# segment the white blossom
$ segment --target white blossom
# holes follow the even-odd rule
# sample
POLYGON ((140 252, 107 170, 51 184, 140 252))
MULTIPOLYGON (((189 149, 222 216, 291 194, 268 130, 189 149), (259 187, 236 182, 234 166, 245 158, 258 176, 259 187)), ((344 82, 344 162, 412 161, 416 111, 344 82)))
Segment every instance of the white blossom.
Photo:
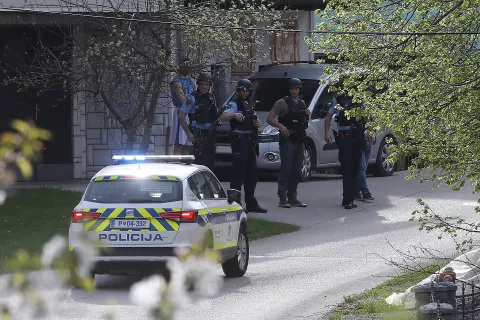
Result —
POLYGON ((185 262, 185 266, 187 277, 189 280, 193 282, 194 290, 195 293, 201 296, 207 297, 211 297, 218 293, 223 284, 223 277, 216 272, 217 268, 217 264, 211 260, 199 257, 194 256, 185 262))
POLYGON ((161 276, 157 275, 152 276, 134 284, 132 286, 130 290, 130 300, 135 304, 143 307, 148 309, 152 309, 158 307, 161 301, 161 295, 166 286, 166 282, 161 276))
POLYGON ((28 275, 28 279, 29 283, 31 289, 38 293, 39 297, 42 299, 43 307, 44 311, 47 315, 56 313, 62 305, 66 298, 67 294, 63 286, 61 274, 61 271, 53 271, 49 270, 47 271, 33 272, 28 275))
POLYGON ((2 205, 5 201, 7 197, 7 195, 5 191, 1 190, 0 191, 0 205, 2 205))
POLYGON ((43 250, 41 258, 42 264, 46 267, 47 267, 51 266, 55 259, 59 257, 67 246, 67 242, 66 238, 62 236, 56 235, 48 242, 43 245, 43 250))
POLYGON ((11 279, 11 275, 1 275, 0 278, 0 293, 1 293, 9 288, 11 279))
POLYGON ((171 277, 169 283, 169 290, 167 295, 169 303, 173 305, 177 308, 182 308, 191 303, 191 299, 187 293, 186 284, 186 271, 184 267, 184 264, 177 259, 172 259, 167 262, 167 266, 171 273, 171 277))
POLYGON ((95 262, 95 258, 99 251, 97 247, 84 235, 78 239, 77 245, 75 247, 75 253, 77 257, 76 273, 81 277, 88 277, 93 266, 95 262))

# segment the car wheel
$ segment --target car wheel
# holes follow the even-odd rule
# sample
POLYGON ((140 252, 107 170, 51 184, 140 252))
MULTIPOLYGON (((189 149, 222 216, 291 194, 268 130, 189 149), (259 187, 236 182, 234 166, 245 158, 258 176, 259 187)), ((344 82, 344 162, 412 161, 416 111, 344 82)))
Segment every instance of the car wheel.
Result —
POLYGON ((244 224, 242 224, 239 231, 239 235, 237 245, 237 251, 235 257, 226 261, 227 262, 222 263, 222 268, 226 277, 242 277, 246 272, 248 267, 249 257, 249 246, 246 228, 244 224))
POLYGON ((305 182, 309 180, 311 176, 312 164, 312 154, 310 146, 306 144, 304 149, 303 156, 301 174, 301 182, 305 182))
POLYGON ((396 163, 393 163, 388 160, 389 153, 388 149, 392 144, 396 144, 396 140, 392 137, 387 135, 382 141, 379 147, 376 160, 374 171, 374 175, 380 177, 391 176, 396 170, 396 163), (394 141, 390 143, 386 140, 390 138, 393 138, 394 141))

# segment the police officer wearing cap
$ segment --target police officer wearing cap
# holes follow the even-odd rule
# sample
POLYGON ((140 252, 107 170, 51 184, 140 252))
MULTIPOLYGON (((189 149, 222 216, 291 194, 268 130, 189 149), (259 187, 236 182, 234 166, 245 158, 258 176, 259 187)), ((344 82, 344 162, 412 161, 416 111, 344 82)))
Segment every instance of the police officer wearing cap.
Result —
POLYGON ((228 107, 222 115, 221 120, 230 121, 231 131, 230 135, 233 160, 232 161, 233 167, 230 188, 240 190, 243 183, 245 196, 246 212, 252 212, 265 213, 268 211, 259 205, 254 195, 257 182, 257 168, 256 159, 258 155, 257 134, 260 123, 254 109, 249 100, 251 95, 252 85, 248 79, 242 79, 237 84, 236 93, 232 101, 229 102, 228 107))
POLYGON ((306 136, 306 132, 310 115, 310 111, 303 100, 299 98, 299 94, 302 87, 301 81, 295 77, 289 80, 289 95, 277 101, 270 112, 267 119, 267 123, 274 127, 279 128, 280 134, 279 140, 281 167, 278 182, 278 190, 277 195, 280 197, 279 206, 284 208, 297 207, 304 207, 308 206, 297 199, 297 188, 301 178, 301 171, 304 154, 306 136), (278 121, 274 119, 278 116, 278 121))
POLYGON ((338 132, 335 136, 335 141, 339 148, 339 160, 341 164, 343 188, 343 198, 342 205, 347 209, 357 208, 357 206, 354 201, 356 187, 357 177, 359 173, 362 154, 365 143, 365 121, 362 119, 357 119, 349 112, 350 116, 347 116, 346 111, 353 110, 362 106, 351 103, 352 99, 344 94, 341 94, 334 99, 331 107, 325 119, 325 141, 332 144, 333 140, 330 134, 331 122, 334 115, 337 123, 338 132))
POLYGON ((215 123, 218 119, 216 102, 214 95, 210 92, 211 82, 210 78, 204 74, 200 74, 197 80, 197 89, 189 98, 185 100, 180 110, 179 115, 180 122, 189 139, 193 144, 193 148, 195 159, 193 163, 206 166, 213 170, 215 161, 215 123), (187 113, 190 121, 190 125, 187 124, 186 117, 187 113))

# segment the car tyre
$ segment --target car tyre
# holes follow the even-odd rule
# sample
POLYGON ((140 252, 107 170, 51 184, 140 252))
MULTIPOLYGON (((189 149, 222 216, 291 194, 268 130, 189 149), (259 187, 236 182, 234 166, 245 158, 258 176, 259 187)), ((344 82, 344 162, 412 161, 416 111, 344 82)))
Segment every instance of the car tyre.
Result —
POLYGON ((391 176, 396 170, 396 163, 388 162, 388 155, 389 157, 388 147, 393 144, 396 144, 396 140, 391 136, 386 136, 381 142, 379 147, 373 172, 374 176, 380 177, 384 177, 391 176), (393 143, 388 143, 387 139, 391 138, 393 139, 393 143))
POLYGON ((301 173, 301 182, 305 182, 309 181, 310 178, 312 173, 312 151, 310 146, 306 142, 303 154, 302 166, 301 173))
POLYGON ((239 231, 239 235, 237 245, 237 251, 235 257, 226 261, 222 264, 222 268, 226 277, 233 278, 238 277, 242 277, 246 272, 248 267, 249 257, 249 246, 246 225, 242 224, 239 231))

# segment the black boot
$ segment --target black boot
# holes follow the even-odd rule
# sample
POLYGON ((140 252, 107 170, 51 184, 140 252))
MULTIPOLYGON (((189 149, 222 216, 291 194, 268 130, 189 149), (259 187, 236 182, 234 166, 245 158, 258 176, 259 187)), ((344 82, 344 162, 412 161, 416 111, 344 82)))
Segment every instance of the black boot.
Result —
POLYGON ((288 208, 292 207, 291 206, 288 201, 287 197, 284 195, 279 195, 280 200, 279 203, 279 207, 288 208))
POLYGON ((253 206, 247 206, 246 209, 247 213, 251 212, 262 213, 267 213, 268 210, 261 207, 257 204, 253 206))
POLYGON ((288 203, 293 207, 306 207, 308 206, 304 203, 300 202, 297 198, 297 194, 296 193, 294 194, 288 194, 288 203))
POLYGON ((343 205, 345 209, 352 209, 357 207, 357 205, 352 201, 350 202, 343 202, 342 205, 343 205))
POLYGON ((247 214, 249 212, 263 213, 267 213, 267 210, 259 206, 259 205, 256 199, 254 198, 247 202, 246 207, 247 214))
POLYGON ((293 207, 300 207, 304 208, 307 207, 307 204, 300 202, 296 197, 294 198, 289 198, 288 203, 293 207))

